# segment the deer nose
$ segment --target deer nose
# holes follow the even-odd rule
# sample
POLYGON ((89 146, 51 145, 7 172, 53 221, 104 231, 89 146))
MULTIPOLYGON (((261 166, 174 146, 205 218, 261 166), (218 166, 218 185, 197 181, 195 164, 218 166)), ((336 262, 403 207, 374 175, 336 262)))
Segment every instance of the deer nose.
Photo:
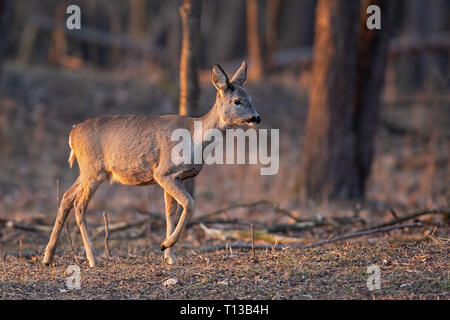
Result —
POLYGON ((250 123, 254 123, 259 124, 261 121, 261 119, 259 115, 255 116, 254 116, 249 119, 245 120, 245 122, 250 123))

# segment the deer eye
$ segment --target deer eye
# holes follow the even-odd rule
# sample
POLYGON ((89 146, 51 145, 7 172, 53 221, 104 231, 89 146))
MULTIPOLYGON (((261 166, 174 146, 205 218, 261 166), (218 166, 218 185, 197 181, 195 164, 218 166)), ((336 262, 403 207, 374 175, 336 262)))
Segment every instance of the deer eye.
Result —
POLYGON ((242 102, 239 100, 234 100, 234 104, 236 105, 240 105, 242 102))

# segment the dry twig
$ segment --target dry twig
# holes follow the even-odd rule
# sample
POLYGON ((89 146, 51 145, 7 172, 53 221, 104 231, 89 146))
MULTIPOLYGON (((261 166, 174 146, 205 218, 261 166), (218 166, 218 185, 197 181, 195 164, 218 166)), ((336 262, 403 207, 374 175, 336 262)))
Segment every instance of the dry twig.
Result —
POLYGON ((223 230, 214 228, 210 228, 201 223, 200 226, 207 236, 224 241, 231 239, 246 241, 252 241, 252 239, 266 242, 273 243, 277 242, 283 244, 295 244, 304 242, 303 238, 294 237, 290 237, 274 234, 269 233, 264 230, 254 230, 252 235, 252 231, 246 230, 223 230))
MULTIPOLYGON (((389 226, 364 231, 360 231, 339 236, 331 238, 324 239, 304 245, 300 244, 277 244, 272 247, 273 250, 277 250, 290 248, 294 248, 303 249, 315 247, 335 242, 377 233, 386 232, 396 229, 409 228, 418 227, 422 225, 421 223, 414 223, 410 224, 389 226)), ((207 252, 219 250, 222 250, 226 248, 241 249, 247 249, 252 248, 252 244, 241 242, 237 242, 229 244, 222 244, 208 247, 200 248, 199 252, 207 252)), ((255 244, 253 249, 267 249, 272 245, 266 244, 255 244)))
POLYGON ((362 230, 366 230, 380 228, 384 227, 389 226, 403 222, 425 215, 430 214, 437 214, 450 215, 450 208, 438 208, 434 209, 425 209, 419 210, 405 216, 401 217, 397 217, 385 223, 382 223, 362 230))
POLYGON ((255 252, 254 243, 255 245, 254 241, 255 239, 254 235, 253 224, 251 224, 251 233, 252 243, 251 241, 252 246, 251 255, 251 259, 254 260, 255 258, 255 252))
POLYGON ((110 253, 109 242, 108 244, 109 236, 109 229, 107 216, 105 212, 103 212, 104 224, 105 232, 105 236, 104 240, 105 250, 104 254, 106 258, 110 258, 111 257, 110 253))

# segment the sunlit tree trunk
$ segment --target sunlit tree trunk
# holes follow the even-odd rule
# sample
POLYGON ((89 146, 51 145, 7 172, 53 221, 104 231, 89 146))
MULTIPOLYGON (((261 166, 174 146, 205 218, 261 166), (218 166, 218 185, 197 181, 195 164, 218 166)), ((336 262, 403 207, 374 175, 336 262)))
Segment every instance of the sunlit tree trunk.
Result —
POLYGON ((202 0, 184 0, 183 4, 180 8, 180 12, 182 23, 182 44, 180 66, 180 94, 179 113, 182 115, 198 115, 198 103, 200 91, 199 87, 198 72, 199 58, 200 54, 201 18, 202 0))
POLYGON ((259 18, 258 20, 259 13, 258 0, 246 0, 247 26, 247 45, 250 65, 249 69, 248 78, 254 80, 258 80, 262 78, 264 74, 264 66, 260 34, 259 29, 259 18))
POLYGON ((331 197, 344 198, 353 197, 361 195, 358 182, 356 169, 354 165, 354 152, 355 140, 353 129, 353 111, 355 88, 355 73, 357 65, 358 27, 360 2, 352 0, 319 0, 316 9, 314 51, 312 71, 312 83, 306 129, 305 143, 303 148, 300 181, 302 199, 326 200, 331 197))
MULTIPOLYGON (((198 71, 200 51, 201 29, 201 22, 202 0, 184 0, 183 4, 180 8, 180 12, 182 23, 182 45, 180 65, 180 93, 179 114, 183 115, 198 116, 199 109, 198 107, 200 91, 198 76, 198 71)), ((194 179, 190 179, 185 182, 188 192, 194 197, 195 190, 194 179)))

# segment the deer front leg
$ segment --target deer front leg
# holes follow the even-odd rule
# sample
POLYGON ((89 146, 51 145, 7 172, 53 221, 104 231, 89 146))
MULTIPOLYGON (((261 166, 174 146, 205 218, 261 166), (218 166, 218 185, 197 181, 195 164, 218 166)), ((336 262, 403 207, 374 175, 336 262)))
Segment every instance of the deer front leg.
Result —
MULTIPOLYGON (((165 203, 166 211, 166 239, 168 239, 173 232, 174 228, 174 220, 177 216, 178 206, 176 201, 169 193, 165 191, 164 194, 165 203)), ((176 260, 175 256, 173 252, 173 248, 167 248, 164 252, 164 257, 166 262, 170 265, 175 264, 176 260)))
POLYGON ((182 183, 179 179, 169 176, 154 176, 159 185, 183 207, 183 210, 179 221, 174 231, 170 236, 166 237, 165 241, 161 245, 161 250, 163 251, 173 246, 178 240, 182 231, 186 224, 189 220, 193 212, 194 206, 194 201, 191 195, 187 191, 182 183))

